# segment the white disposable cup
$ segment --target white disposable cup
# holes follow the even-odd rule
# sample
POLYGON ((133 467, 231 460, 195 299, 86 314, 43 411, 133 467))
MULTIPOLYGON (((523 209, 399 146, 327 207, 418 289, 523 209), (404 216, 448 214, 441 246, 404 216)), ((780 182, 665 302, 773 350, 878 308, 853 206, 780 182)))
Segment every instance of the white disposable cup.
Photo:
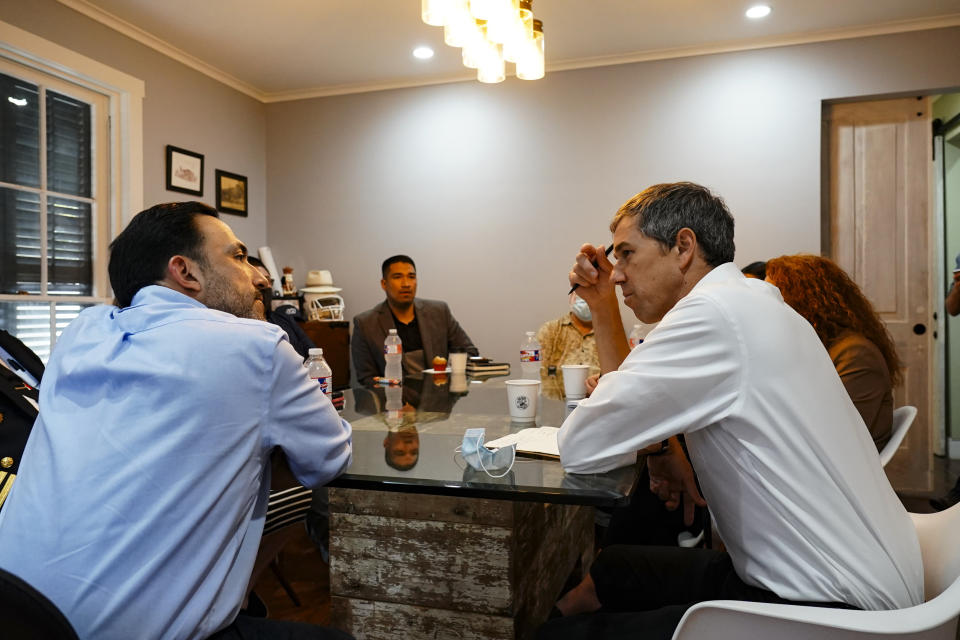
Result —
POLYGON ((585 383, 589 373, 589 365, 562 365, 562 370, 565 394, 566 398, 575 399, 580 399, 586 397, 586 388, 585 383))
POLYGON ((461 393, 467 391, 467 381, 465 373, 452 373, 450 379, 450 392, 457 393, 461 393))
POLYGON ((465 373, 467 360, 467 352, 455 352, 449 354, 449 363, 451 368, 451 372, 455 374, 460 373, 465 373))
POLYGON ((539 380, 518 379, 520 380, 506 380, 509 415, 514 422, 531 422, 535 420, 538 408, 540 389, 541 384, 539 380))

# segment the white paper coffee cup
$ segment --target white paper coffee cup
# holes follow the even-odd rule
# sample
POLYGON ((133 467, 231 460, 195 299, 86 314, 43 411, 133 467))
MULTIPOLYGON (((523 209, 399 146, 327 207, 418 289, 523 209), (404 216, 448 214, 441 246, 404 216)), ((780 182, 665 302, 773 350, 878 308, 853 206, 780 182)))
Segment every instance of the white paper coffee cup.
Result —
POLYGON ((449 354, 448 361, 451 369, 451 373, 457 374, 458 373, 465 373, 467 360, 467 352, 454 352, 449 354))
POLYGON ((566 398, 575 399, 580 399, 586 397, 586 388, 585 383, 589 373, 589 365, 561 365, 564 385, 564 389, 566 398))
POLYGON ((506 381, 509 415, 514 422, 531 422, 535 420, 537 412, 541 384, 539 380, 518 379, 506 381))
POLYGON ((468 385, 465 373, 457 373, 455 372, 451 374, 450 381, 450 392, 455 393, 462 393, 467 391, 467 387, 468 385))

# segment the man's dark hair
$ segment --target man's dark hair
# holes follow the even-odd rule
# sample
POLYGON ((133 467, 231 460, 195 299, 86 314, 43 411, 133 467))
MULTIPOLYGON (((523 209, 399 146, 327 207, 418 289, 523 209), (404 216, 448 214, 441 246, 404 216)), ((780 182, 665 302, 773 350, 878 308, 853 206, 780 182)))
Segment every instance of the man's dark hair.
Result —
POLYGON ((416 466, 419 460, 419 456, 410 462, 405 464, 398 464, 391 455, 389 448, 385 448, 385 461, 387 465, 394 469, 401 471, 405 471, 411 469, 416 466))
POLYGON ((627 217, 635 217, 637 227, 645 236, 655 239, 668 251, 675 245, 678 232, 683 228, 690 228, 696 236, 699 247, 707 264, 713 267, 733 260, 735 251, 734 238, 734 221, 723 200, 704 187, 690 182, 655 184, 635 196, 619 209, 610 226, 611 231, 615 231, 620 221, 627 217))
POLYGON ((159 204, 138 213, 110 245, 110 255, 108 269, 110 280, 118 306, 122 308, 130 305, 133 297, 142 288, 164 279, 168 260, 175 255, 182 255, 197 261, 202 265, 206 263, 201 250, 203 237, 193 219, 198 215, 219 216, 216 210, 199 201, 159 204))
POLYGON ((385 280, 390 266, 396 263, 408 263, 416 269, 416 265, 412 258, 406 255, 400 254, 389 257, 382 262, 382 276, 385 280))
POLYGON ((252 255, 248 255, 247 258, 248 263, 255 267, 259 268, 261 267, 266 268, 263 262, 256 256, 252 255))
POLYGON ((744 275, 748 275, 763 280, 766 278, 766 261, 756 261, 748 265, 741 270, 744 275))

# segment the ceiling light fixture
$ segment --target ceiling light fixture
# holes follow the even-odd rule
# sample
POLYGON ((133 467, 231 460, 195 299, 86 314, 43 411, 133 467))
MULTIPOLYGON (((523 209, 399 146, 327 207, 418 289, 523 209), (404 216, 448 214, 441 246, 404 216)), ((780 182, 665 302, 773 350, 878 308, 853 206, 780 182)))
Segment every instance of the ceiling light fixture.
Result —
POLYGON ((430 47, 424 46, 418 46, 413 50, 412 55, 416 58, 422 60, 431 59, 434 55, 434 51, 430 47))
POLYGON ((447 45, 461 48, 464 66, 477 69, 479 81, 487 83, 502 82, 505 78, 505 62, 515 63, 517 77, 526 80, 543 78, 545 70, 543 27, 542 22, 533 18, 532 0, 421 0, 422 19, 426 24, 444 27, 444 40, 447 45))
POLYGON ((23 98, 16 98, 11 96, 7 98, 9 102, 17 106, 27 106, 27 99, 23 98))
POLYGON ((771 8, 767 5, 754 5, 748 9, 745 13, 746 17, 753 19, 757 19, 762 18, 768 16, 771 12, 771 8))

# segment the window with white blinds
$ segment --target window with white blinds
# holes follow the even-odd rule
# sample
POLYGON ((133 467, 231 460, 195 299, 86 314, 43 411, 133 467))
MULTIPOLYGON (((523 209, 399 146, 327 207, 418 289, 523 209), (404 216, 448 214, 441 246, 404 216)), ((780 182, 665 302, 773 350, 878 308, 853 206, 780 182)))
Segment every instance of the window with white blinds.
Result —
POLYGON ((0 66, 0 327, 16 335, 45 360, 62 329, 85 307, 109 300, 106 282, 106 246, 110 236, 108 187, 109 161, 107 97, 41 72, 4 61, 0 66))

